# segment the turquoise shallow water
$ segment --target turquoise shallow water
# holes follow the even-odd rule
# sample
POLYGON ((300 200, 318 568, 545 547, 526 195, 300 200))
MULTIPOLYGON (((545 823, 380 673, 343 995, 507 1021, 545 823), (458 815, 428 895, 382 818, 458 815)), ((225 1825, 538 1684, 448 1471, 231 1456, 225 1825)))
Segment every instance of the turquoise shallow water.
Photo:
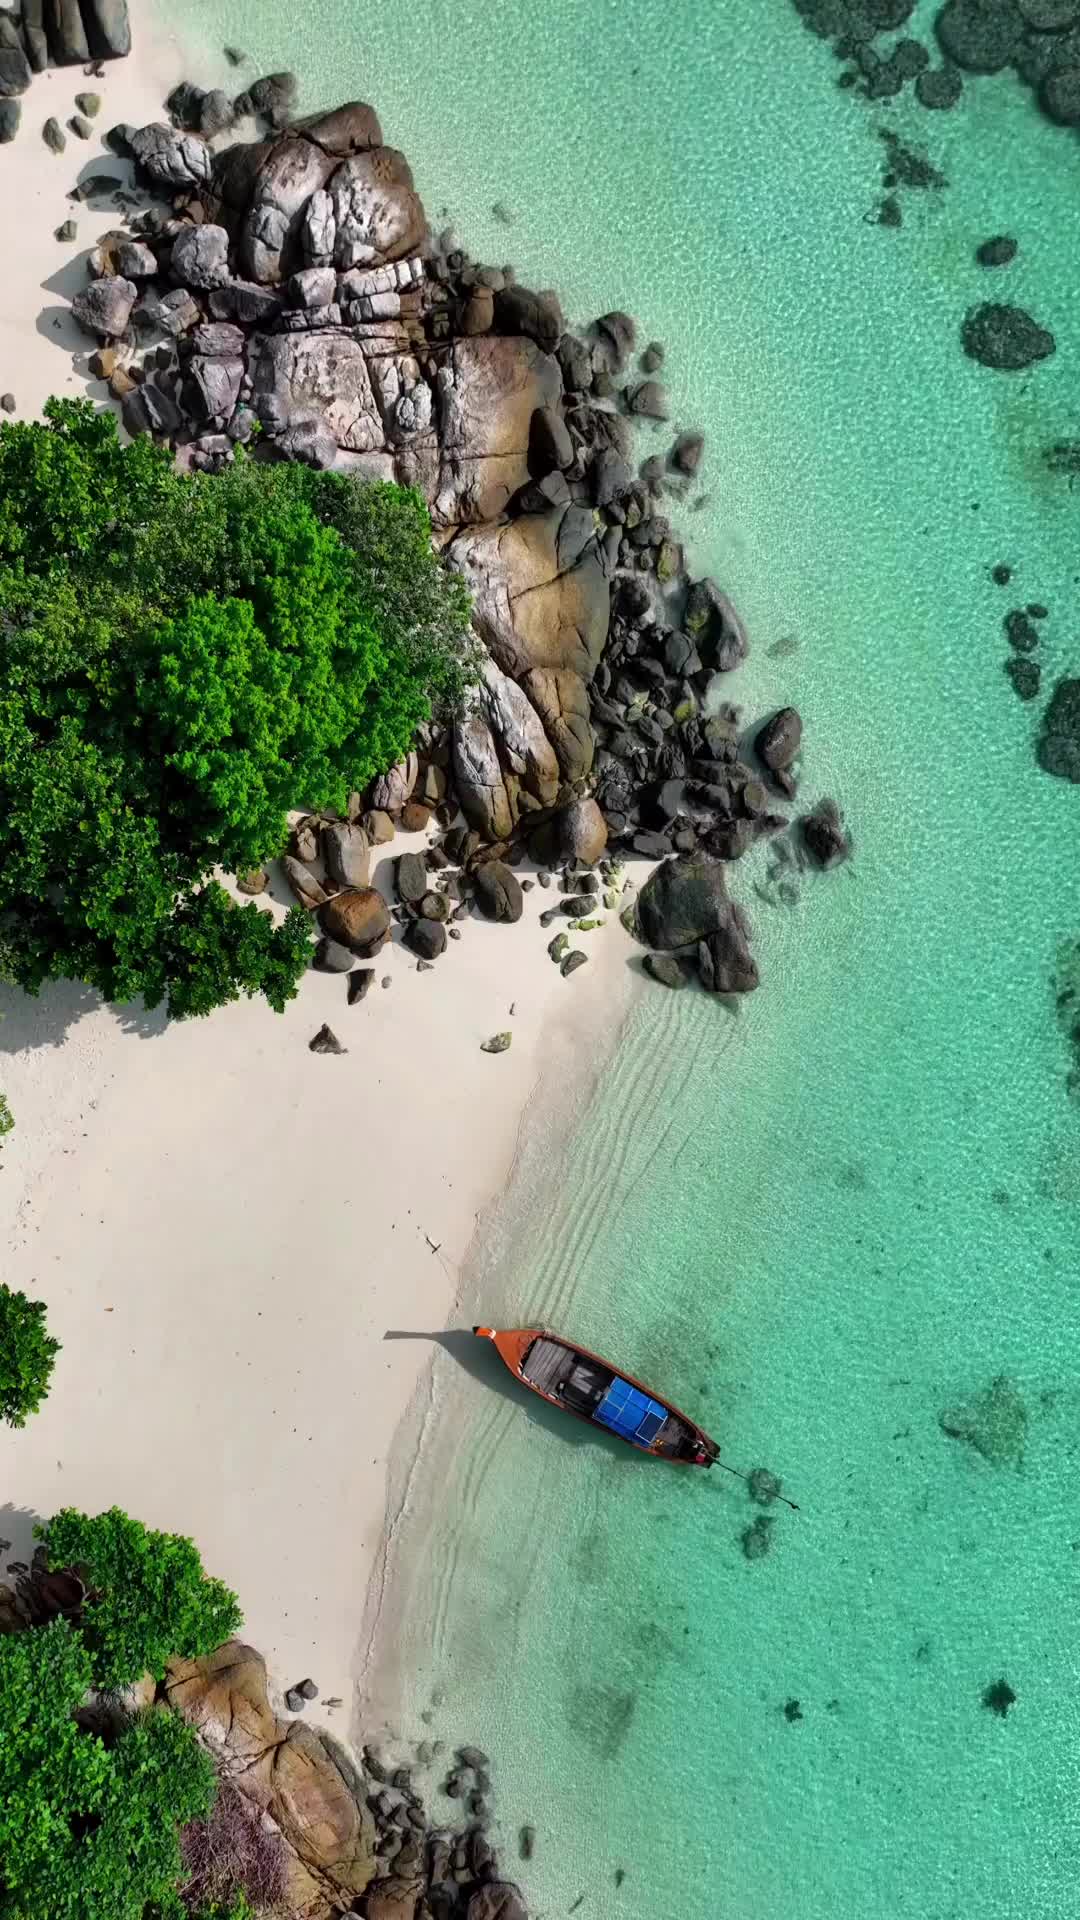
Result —
POLYGON ((732 882, 753 915, 764 986, 736 1018, 694 994, 645 999, 574 1136, 540 1125, 482 1249, 474 1288, 485 1318, 549 1318, 673 1393, 720 1435, 728 1460, 779 1472, 802 1513, 778 1512, 769 1557, 748 1563, 739 1542, 755 1511, 736 1481, 656 1470, 541 1422, 440 1359, 435 1406, 401 1543, 392 1632, 408 1671, 408 1707, 491 1747, 502 1817, 540 1829, 527 1883, 541 1911, 698 1920, 1057 1919, 1079 1913, 1080 1785, 1077 1225, 1080 1220, 1080 1127, 1049 983, 1058 941, 1080 932, 1076 793, 1034 767, 1035 720, 1004 682, 1001 616, 1015 600, 988 580, 995 560, 1015 564, 1017 599, 1046 601, 1044 674, 1077 671, 1075 498, 1041 472, 1039 448, 1078 431, 1080 150, 1003 81, 984 81, 955 116, 866 107, 836 92, 832 61, 780 0, 731 0, 722 8, 586 4, 345 8, 311 0, 299 36, 283 8, 190 0, 184 16, 202 37, 245 41, 263 64, 296 64, 311 104, 356 93, 374 100, 435 215, 447 204, 471 250, 559 288, 575 317, 623 304, 668 345, 677 408, 707 428, 709 508, 693 520, 695 550, 745 607, 756 651, 737 688, 751 715, 792 698, 806 719, 805 793, 841 799, 858 843, 849 869, 801 883, 795 905, 770 907, 752 891, 762 868, 744 862, 732 882), (1030 376, 997 377, 963 360, 956 337, 964 307, 992 287, 1056 329, 1059 353, 1030 376), (880 124, 923 138, 951 183, 941 195, 906 195, 900 233, 863 222, 877 195, 880 124), (941 1430, 938 1416, 1002 1377, 1024 1407, 1022 1456, 996 1466, 941 1430), (1020 235, 1021 260, 992 282, 970 260, 977 240, 1003 228, 1020 235), (1018 1697, 1005 1719, 981 1706, 982 1690, 1004 1676, 1018 1697))

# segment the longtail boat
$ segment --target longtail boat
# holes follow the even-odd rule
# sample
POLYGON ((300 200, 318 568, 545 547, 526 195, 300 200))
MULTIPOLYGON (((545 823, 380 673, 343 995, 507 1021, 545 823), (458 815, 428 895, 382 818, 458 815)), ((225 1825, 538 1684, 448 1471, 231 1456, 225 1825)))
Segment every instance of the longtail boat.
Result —
POLYGON ((544 1328, 495 1329, 476 1325, 473 1334, 491 1341, 515 1379, 552 1405, 613 1434, 640 1451, 678 1463, 711 1467, 720 1454, 718 1444, 690 1417, 642 1383, 590 1351, 544 1328))

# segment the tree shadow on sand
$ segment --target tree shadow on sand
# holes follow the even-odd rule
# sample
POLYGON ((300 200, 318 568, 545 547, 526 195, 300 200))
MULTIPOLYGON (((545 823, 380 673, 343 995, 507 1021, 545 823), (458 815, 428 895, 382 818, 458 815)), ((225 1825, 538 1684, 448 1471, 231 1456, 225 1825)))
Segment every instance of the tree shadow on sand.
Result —
POLYGON ((147 1039, 158 1037, 164 1031, 168 1021, 164 1003, 151 1011, 140 1000, 121 1006, 106 1003, 97 991, 80 982, 58 981, 47 984, 37 997, 10 986, 0 984, 0 1054, 14 1054, 41 1047, 59 1047, 82 1019, 105 1006, 122 1031, 147 1039))
POLYGON ((15 1561, 30 1564, 35 1547, 34 1530, 41 1521, 41 1517, 35 1510, 19 1508, 10 1501, 0 1505, 0 1578, 10 1562, 15 1561))

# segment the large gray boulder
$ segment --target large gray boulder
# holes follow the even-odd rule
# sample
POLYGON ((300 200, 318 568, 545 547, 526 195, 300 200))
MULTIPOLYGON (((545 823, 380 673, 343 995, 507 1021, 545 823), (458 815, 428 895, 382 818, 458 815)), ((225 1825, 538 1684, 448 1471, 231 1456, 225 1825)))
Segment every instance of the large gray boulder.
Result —
POLYGON ((51 57, 58 64, 72 64, 89 59, 90 53, 78 0, 45 0, 44 17, 51 57))
POLYGON ((722 672, 731 671, 745 659, 749 651, 749 641, 745 626, 732 602, 711 577, 705 577, 692 583, 688 591, 683 623, 686 631, 694 639, 703 663, 722 672))
POLYGON ((159 330, 176 339, 198 325, 202 318, 201 310, 187 288, 174 288, 163 294, 151 288, 143 293, 134 312, 134 319, 137 326, 148 331, 159 330))
POLYGON ((591 771, 595 749, 595 738, 592 727, 588 690, 582 677, 570 668, 537 668, 526 673, 521 681, 524 690, 542 722, 546 733, 554 749, 564 781, 573 783, 585 777, 591 771))
POLYGON ((48 42, 46 29, 44 0, 23 0, 22 15, 22 35, 30 66, 34 72, 44 71, 48 63, 48 42))
POLYGON ((358 823, 334 822, 324 826, 322 837, 323 852, 328 872, 342 886, 358 888, 368 886, 370 877, 370 852, 367 834, 358 823))
POLYGON ((90 53, 96 59, 123 58, 131 51, 131 37, 127 0, 79 0, 90 53))
POLYGON ((607 842, 607 825, 602 811, 594 798, 587 796, 573 801, 557 815, 554 823, 556 846, 559 858, 571 864, 593 866, 602 858, 607 842))
POLYGON ((90 333, 107 338, 119 337, 126 331, 139 291, 133 282, 119 275, 108 275, 91 282, 72 301, 72 312, 78 324, 90 333))
POLYGON ((455 785, 466 822, 488 840, 494 842, 506 840, 511 836, 518 819, 517 783, 504 772, 493 732, 481 708, 477 706, 455 725, 452 750, 455 785))
POLYGON ((436 522, 445 525, 496 520, 504 511, 513 495, 529 482, 530 427, 536 410, 556 407, 562 390, 558 363, 527 338, 486 335, 454 342, 437 378, 439 460, 437 485, 431 505, 436 522))
POLYGON ((449 544, 448 559, 464 576, 474 597, 473 624, 489 652, 503 671, 518 679, 533 669, 570 669, 587 682, 596 668, 606 640, 609 610, 609 590, 592 515, 587 509, 572 506, 546 515, 526 515, 507 523, 466 529, 449 544))
POLYGON ((749 927, 741 908, 735 903, 729 901, 720 925, 701 941, 698 948, 698 967, 702 985, 706 991, 721 994, 736 994, 754 990, 759 985, 759 973, 749 946, 749 927))
POLYGON ((260 165, 251 187, 251 197, 240 239, 241 260, 245 271, 258 284, 278 285, 298 263, 304 211, 312 195, 325 187, 335 167, 335 160, 309 139, 288 137, 274 145, 260 165))
POLYGON ((187 227, 178 234, 173 243, 171 268, 174 279, 181 284, 207 290, 224 286, 230 280, 229 255, 229 237, 226 229, 218 225, 208 224, 187 227))
POLYGON ((521 919, 523 908, 523 893, 516 875, 507 864, 499 860, 491 860, 478 865, 472 875, 477 906, 487 919, 503 922, 515 922, 521 919))
POLYGON ((728 924, 730 902, 727 894, 724 864, 699 852, 687 857, 664 860, 654 871, 641 889, 636 910, 636 931, 645 945, 660 951, 670 951, 697 944, 728 924))
POLYGON ((300 235, 300 249, 304 259, 311 268, 330 268, 333 262, 336 238, 336 224, 333 201, 329 193, 320 189, 311 196, 304 211, 300 235))
POLYGON ((328 183, 335 229, 334 260, 340 271, 359 266, 378 266, 401 258, 419 248, 426 234, 426 218, 405 156, 393 148, 380 147, 354 155, 339 166, 328 183))
MULTIPOLYGON (((11 98, 22 94, 29 87, 32 76, 31 66, 21 44, 7 45, 0 42, 0 98, 11 98)), ((18 36, 12 28, 13 36, 17 42, 18 36)))
POLYGON ((129 142, 134 158, 156 184, 176 188, 196 188, 209 185, 212 177, 212 153, 207 143, 200 135, 175 129, 160 123, 152 123, 131 133, 129 142))
POLYGON ((185 371, 182 394, 185 411, 197 423, 212 421, 228 422, 236 407, 244 374, 244 360, 237 355, 195 354, 189 362, 185 371))
POLYGON ((332 157, 340 159, 383 145, 382 131, 375 109, 365 102, 348 102, 337 108, 312 115, 293 123, 290 132, 313 141, 332 157))
POLYGON ((498 744, 502 764, 515 777, 519 787, 529 792, 541 809, 553 806, 561 783, 558 762, 540 719, 521 686, 501 671, 492 659, 485 659, 481 666, 480 701, 489 726, 498 744))
POLYGON ((382 418, 361 344, 349 335, 338 331, 314 331, 296 334, 255 336, 250 344, 249 367, 253 384, 253 406, 269 431, 284 431, 294 414, 322 416, 337 446, 358 453, 384 450, 385 440, 382 418))

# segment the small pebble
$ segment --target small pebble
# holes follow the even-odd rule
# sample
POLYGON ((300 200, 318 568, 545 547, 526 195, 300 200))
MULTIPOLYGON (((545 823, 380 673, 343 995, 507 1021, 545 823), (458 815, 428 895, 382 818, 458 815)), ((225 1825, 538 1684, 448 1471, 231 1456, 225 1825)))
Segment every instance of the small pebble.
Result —
POLYGON ((285 1703, 289 1712, 296 1714, 302 1712, 305 1704, 304 1699, 298 1689, 288 1689, 285 1695, 285 1703))
POLYGON ((68 219, 61 224, 55 231, 55 238, 61 242, 74 242, 77 237, 77 224, 74 220, 68 219))
POLYGON ((70 118, 68 122, 69 128, 76 136, 85 141, 89 141, 93 136, 93 127, 91 121, 83 115, 77 113, 70 118))
POLYGON ((67 144, 65 135, 57 119, 51 116, 44 124, 42 130, 42 136, 47 146, 55 153, 59 154, 64 152, 67 144))
POLYGON ((481 1043, 481 1050, 493 1054, 501 1053, 509 1049, 512 1043, 512 1034, 508 1031, 503 1031, 492 1036, 481 1043))
POLYGON ((380 984, 383 989, 389 989, 392 984, 392 977, 388 975, 382 977, 380 984))
POLYGON ((16 410, 16 400, 14 394, 10 392, 6 392, 0 398, 0 409, 12 415, 16 410))
POLYGON ((92 120, 100 112, 102 103, 100 94, 89 92, 84 92, 75 95, 75 105, 81 115, 92 120))
POLYGON ((232 66, 239 66, 246 63, 248 56, 244 51, 232 46, 226 46, 223 50, 226 59, 232 66))

